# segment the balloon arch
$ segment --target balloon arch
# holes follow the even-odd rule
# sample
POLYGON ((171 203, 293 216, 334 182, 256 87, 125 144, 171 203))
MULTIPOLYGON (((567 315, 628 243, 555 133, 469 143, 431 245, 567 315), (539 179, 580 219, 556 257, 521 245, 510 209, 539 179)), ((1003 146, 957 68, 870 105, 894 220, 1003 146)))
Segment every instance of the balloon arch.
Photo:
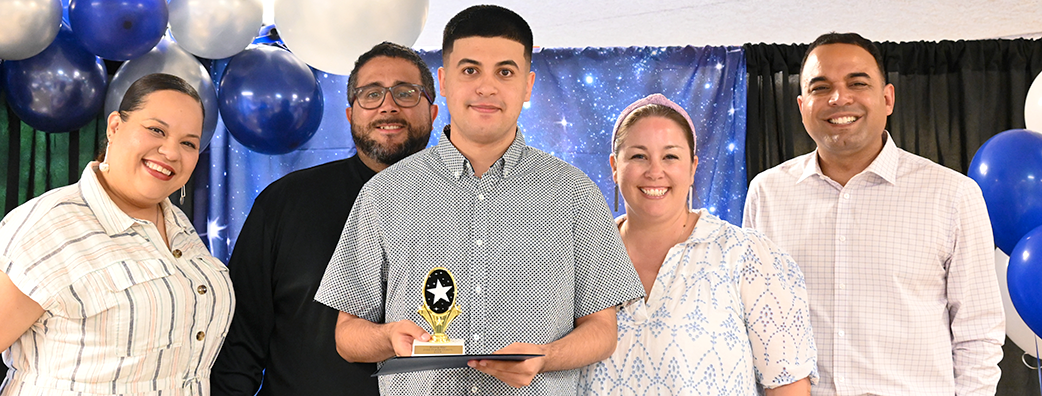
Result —
POLYGON ((267 154, 289 153, 304 144, 318 129, 324 104, 313 67, 332 74, 349 74, 356 57, 383 40, 410 46, 415 42, 425 24, 430 0, 391 0, 376 2, 348 2, 329 0, 276 0, 274 14, 282 40, 267 39, 271 26, 262 26, 262 0, 169 0, 133 0, 105 2, 83 0, 17 0, 0 0, 0 26, 19 26, 18 31, 0 33, 0 84, 13 110, 27 125, 46 132, 59 133, 79 129, 102 113, 116 110, 127 88, 140 77, 153 73, 169 73, 185 79, 201 93, 206 111, 202 143, 205 149, 220 117, 234 137, 250 149, 267 154), (200 59, 230 59, 221 79, 216 82, 200 59), (104 60, 125 61, 108 82, 104 60), (374 25, 368 21, 391 19, 398 23, 374 25))

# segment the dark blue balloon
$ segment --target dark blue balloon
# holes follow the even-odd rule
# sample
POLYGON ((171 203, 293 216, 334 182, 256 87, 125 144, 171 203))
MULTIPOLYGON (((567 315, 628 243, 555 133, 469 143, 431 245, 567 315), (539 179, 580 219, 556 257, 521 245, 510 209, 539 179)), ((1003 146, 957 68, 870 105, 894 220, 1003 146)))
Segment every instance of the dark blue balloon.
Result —
POLYGON ((220 113, 226 127, 237 141, 254 151, 267 154, 283 154, 294 150, 309 140, 317 130, 321 121, 323 110, 322 91, 311 69, 288 51, 270 46, 256 46, 231 57, 219 86, 218 100, 220 113))
POLYGON ((0 66, 0 79, 9 104, 20 119, 31 127, 48 132, 66 132, 79 129, 98 115, 104 103, 107 82, 106 71, 103 61, 83 48, 67 26, 62 26, 55 40, 41 53, 25 60, 3 62, 0 66))
POLYGON ((1042 286, 1042 244, 1042 227, 1038 227, 1029 232, 1012 250, 1007 270, 1007 284, 1011 300, 1017 312, 1032 331, 1037 335, 1042 336, 1042 286))
POLYGON ((70 0, 68 13, 71 26, 76 36, 89 51, 103 58, 113 60, 128 60, 143 55, 156 46, 166 31, 169 17, 166 0, 109 0, 105 1, 95 0, 70 0))
POLYGON ((1004 252, 1012 256, 1012 249, 1023 236, 1033 229, 1042 225, 1042 134, 1022 129, 1015 129, 999 133, 984 143, 976 153, 970 165, 968 175, 977 182, 983 193, 993 228, 996 245, 1004 252))

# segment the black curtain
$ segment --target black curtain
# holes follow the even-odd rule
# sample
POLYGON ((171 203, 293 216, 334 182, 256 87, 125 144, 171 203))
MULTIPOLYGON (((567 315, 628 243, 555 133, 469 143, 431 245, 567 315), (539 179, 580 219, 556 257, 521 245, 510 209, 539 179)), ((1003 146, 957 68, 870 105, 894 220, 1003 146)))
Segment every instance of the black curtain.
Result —
MULTIPOLYGON (((976 151, 988 138, 1004 130, 1024 127, 1024 110, 1026 94, 1035 77, 1042 71, 1042 40, 980 40, 976 41, 939 42, 879 43, 889 82, 895 85, 895 110, 888 120, 887 127, 899 147, 965 174, 976 151)), ((750 44, 744 46, 748 73, 747 168, 749 181, 759 173, 784 161, 813 150, 815 146, 803 127, 796 100, 800 93, 799 70, 807 45, 750 44)), ((1004 357, 1000 365, 1003 373, 997 395, 1040 395, 1037 373, 1020 362, 1023 351, 1007 338, 1004 348, 1004 357)))

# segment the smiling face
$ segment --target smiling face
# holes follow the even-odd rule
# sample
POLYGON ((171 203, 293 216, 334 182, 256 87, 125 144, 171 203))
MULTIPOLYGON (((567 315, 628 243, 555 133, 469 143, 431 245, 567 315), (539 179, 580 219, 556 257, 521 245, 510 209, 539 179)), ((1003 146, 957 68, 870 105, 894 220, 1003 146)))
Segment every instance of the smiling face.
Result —
POLYGON ((146 95, 139 109, 129 112, 125 121, 116 111, 109 115, 107 126, 108 147, 107 160, 109 171, 100 174, 107 191, 115 203, 125 212, 132 215, 135 211, 143 209, 150 210, 187 182, 197 164, 203 124, 203 113, 199 102, 187 95, 176 91, 162 90, 146 95))
POLYGON ((809 54, 801 76, 801 94, 797 99, 805 127, 811 137, 817 144, 819 156, 826 161, 874 158, 882 148, 886 119, 893 111, 894 101, 894 87, 886 83, 872 55, 861 47, 849 44, 830 44, 817 47, 809 54))
MULTIPOLYGON (((383 99, 383 103, 376 109, 364 109, 356 103, 346 111, 351 127, 352 135, 360 157, 367 166, 378 171, 422 149, 427 145, 432 127, 432 122, 437 115, 438 107, 430 103, 426 97, 422 97, 419 104, 412 107, 401 107, 393 99, 388 91, 383 99)), ((405 59, 383 56, 379 56, 370 60, 357 71, 358 88, 377 86, 387 88, 403 83, 422 85, 420 73, 416 65, 405 59)))
POLYGON ((627 216, 651 219, 674 217, 688 212, 687 201, 689 187, 693 184, 695 171, 697 167, 697 157, 692 159, 690 146, 684 130, 675 121, 659 116, 648 116, 632 124, 621 139, 616 156, 610 158, 613 176, 625 200, 627 216))
POLYGON ((530 64, 525 58, 524 46, 519 42, 500 37, 467 37, 455 41, 444 67, 437 70, 441 94, 445 97, 450 115, 451 131, 450 140, 463 152, 474 147, 495 146, 513 139, 519 115, 523 105, 530 97, 535 75, 530 70, 530 64))

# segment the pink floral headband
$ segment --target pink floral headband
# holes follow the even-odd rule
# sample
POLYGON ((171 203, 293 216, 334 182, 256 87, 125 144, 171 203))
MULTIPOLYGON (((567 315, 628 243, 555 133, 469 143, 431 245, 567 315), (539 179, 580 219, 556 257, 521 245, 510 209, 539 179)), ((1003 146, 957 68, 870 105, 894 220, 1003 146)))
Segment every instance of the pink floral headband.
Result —
POLYGON ((692 120, 686 111, 680 106, 659 93, 655 93, 647 96, 632 103, 621 112, 614 126, 611 138, 611 145, 612 153, 614 156, 617 135, 622 124, 629 115, 636 110, 645 106, 654 104, 664 106, 672 109, 678 112, 687 122, 693 136, 693 140, 697 142, 697 135, 692 120))

